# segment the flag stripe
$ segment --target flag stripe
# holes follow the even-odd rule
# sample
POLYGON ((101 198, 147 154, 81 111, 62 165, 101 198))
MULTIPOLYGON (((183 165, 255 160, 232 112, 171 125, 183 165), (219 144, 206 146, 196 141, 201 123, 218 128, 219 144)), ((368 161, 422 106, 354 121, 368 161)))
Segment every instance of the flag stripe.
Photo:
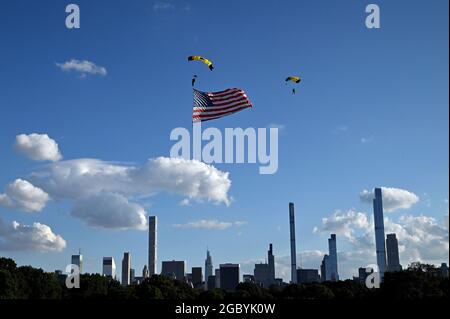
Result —
POLYGON ((245 101, 241 101, 238 103, 230 104, 229 106, 223 107, 217 107, 201 108, 197 108, 195 106, 193 112, 196 113, 210 113, 223 111, 228 110, 235 107, 241 106, 246 104, 249 105, 248 101, 244 100, 245 101))
POLYGON ((217 102, 223 101, 228 99, 229 98, 239 96, 243 96, 241 95, 245 92, 241 91, 232 91, 234 92, 230 92, 229 94, 218 97, 209 96, 212 101, 217 102))
POLYGON ((246 108, 251 108, 252 104, 243 90, 236 88, 232 88, 223 91, 215 92, 202 92, 194 89, 193 108, 193 122, 212 120, 238 112, 246 108))
POLYGON ((209 113, 205 114, 197 114, 193 115, 193 118, 205 118, 215 116, 221 117, 226 115, 231 114, 244 109, 246 108, 250 108, 251 106, 247 104, 246 105, 240 106, 231 110, 227 111, 214 113, 210 114, 209 113))

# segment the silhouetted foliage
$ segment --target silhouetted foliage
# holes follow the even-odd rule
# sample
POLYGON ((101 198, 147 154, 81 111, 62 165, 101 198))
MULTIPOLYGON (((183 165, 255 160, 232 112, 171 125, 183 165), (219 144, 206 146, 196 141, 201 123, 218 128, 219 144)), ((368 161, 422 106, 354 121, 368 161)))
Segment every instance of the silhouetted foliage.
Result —
POLYGON ((170 279, 159 275, 155 275, 141 283, 128 286, 123 286, 116 280, 96 274, 84 274, 80 276, 80 289, 68 289, 65 285, 65 280, 52 273, 47 273, 42 270, 27 266, 18 267, 12 259, 0 258, 0 299, 138 299, 153 300, 157 299, 214 300, 258 299, 269 300, 370 300, 374 299, 397 300, 441 300, 449 297, 449 278, 441 278, 439 271, 432 265, 415 264, 404 271, 393 273, 386 273, 380 289, 369 289, 353 280, 308 284, 292 284, 285 287, 272 286, 268 290, 252 283, 240 283, 234 292, 217 289, 202 291, 193 288, 186 283, 170 279))

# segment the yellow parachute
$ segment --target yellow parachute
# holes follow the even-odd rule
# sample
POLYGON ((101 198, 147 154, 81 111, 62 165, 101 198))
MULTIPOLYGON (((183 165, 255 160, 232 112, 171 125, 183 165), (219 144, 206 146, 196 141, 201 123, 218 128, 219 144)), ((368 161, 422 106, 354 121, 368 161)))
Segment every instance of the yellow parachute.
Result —
MULTIPOLYGON (((301 78, 297 76, 288 76, 285 80, 285 84, 286 84, 290 81, 291 81, 298 84, 299 83, 301 82, 301 78)), ((292 88, 292 94, 295 95, 296 93, 296 89, 294 88, 292 88)))
POLYGON ((296 76, 291 76, 287 77, 285 81, 287 82, 290 81, 297 83, 300 83, 301 82, 301 78, 296 76))
POLYGON ((211 71, 214 69, 213 63, 209 60, 201 56, 189 56, 188 59, 188 61, 200 61, 206 64, 211 71))

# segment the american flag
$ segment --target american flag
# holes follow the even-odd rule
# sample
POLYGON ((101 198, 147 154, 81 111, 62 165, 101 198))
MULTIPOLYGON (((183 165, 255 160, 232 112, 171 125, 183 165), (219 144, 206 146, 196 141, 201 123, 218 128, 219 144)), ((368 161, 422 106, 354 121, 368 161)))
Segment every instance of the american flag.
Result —
POLYGON ((202 92, 195 89, 194 90, 193 122, 199 122, 211 120, 226 116, 242 110, 246 108, 251 108, 252 104, 243 90, 236 88, 231 88, 226 90, 217 92, 202 92))

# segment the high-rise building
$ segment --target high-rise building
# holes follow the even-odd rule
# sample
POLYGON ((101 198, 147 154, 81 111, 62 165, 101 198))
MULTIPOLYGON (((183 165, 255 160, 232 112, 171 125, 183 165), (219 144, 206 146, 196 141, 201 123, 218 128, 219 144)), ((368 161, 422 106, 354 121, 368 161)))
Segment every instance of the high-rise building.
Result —
POLYGON ((116 275, 116 265, 113 257, 103 257, 103 275, 114 279, 116 275))
POLYGON ((147 265, 144 265, 142 273, 142 278, 145 279, 149 277, 149 271, 147 265))
POLYGON ((185 261, 178 261, 172 260, 174 261, 163 261, 162 264, 162 268, 161 275, 181 281, 185 281, 186 277, 185 266, 185 261))
POLYGON ((383 278, 384 274, 386 270, 386 255, 385 242, 384 219, 383 213, 382 194, 382 188, 375 188, 375 197, 373 200, 374 220, 375 230, 375 234, 377 262, 381 278, 383 278))
POLYGON ((397 272, 402 270, 402 266, 401 266, 399 258, 398 241, 395 233, 391 234, 387 234, 386 242, 387 256, 387 271, 390 272, 397 272))
POLYGON ((135 283, 135 278, 136 278, 135 274, 135 270, 134 268, 130 268, 130 284, 131 284, 135 283))
POLYGON ((269 277, 269 265, 266 263, 262 263, 258 264, 255 264, 254 273, 254 279, 256 283, 266 288, 270 286, 269 277))
POLYGON ((148 264, 149 276, 155 275, 157 272, 157 217, 155 216, 149 216, 149 241, 148 264))
POLYGON ((227 264, 221 264, 220 267, 220 288, 226 290, 230 291, 234 291, 239 283, 240 277, 240 266, 241 265, 237 264, 225 263, 227 264))
POLYGON ((131 256, 129 252, 125 252, 122 261, 122 285, 130 285, 131 281, 131 256))
POLYGON ((203 283, 203 278, 202 267, 192 267, 192 282, 195 288, 198 288, 199 285, 203 283))
POLYGON ((211 290, 215 288, 216 288, 216 279, 215 275, 211 275, 213 276, 209 276, 207 282, 207 290, 211 290))
POLYGON ((290 231, 290 237, 291 259, 291 282, 293 283, 297 283, 297 276, 296 255, 296 250, 295 229, 295 218, 294 203, 289 203, 289 209, 290 231))
POLYGON ((207 250, 207 256, 205 260, 205 282, 208 282, 208 278, 213 275, 213 265, 211 256, 209 250, 207 250))
POLYGON ((320 282, 320 278, 319 273, 317 269, 306 269, 301 268, 297 269, 297 277, 298 283, 316 283, 320 282))
POLYGON ((275 284, 275 261, 273 253, 273 245, 269 243, 269 249, 267 253, 267 257, 268 263, 255 264, 254 273, 254 281, 262 286, 267 288, 274 284, 275 284))
POLYGON ((325 254, 323 258, 320 269, 321 271, 321 281, 325 282, 326 281, 330 281, 331 279, 331 271, 329 255, 325 254))
POLYGON ((215 288, 221 288, 220 279, 220 267, 219 269, 215 269, 215 288))
POLYGON ((81 252, 80 250, 78 255, 72 255, 71 258, 71 264, 76 265, 78 267, 80 275, 81 274, 83 273, 83 255, 82 257, 81 252))
POLYGON ((337 254, 336 234, 331 234, 331 236, 328 240, 329 250, 329 261, 330 265, 329 266, 330 270, 329 279, 331 281, 338 281, 339 279, 338 271, 337 254))
POLYGON ((272 243, 269 244, 268 257, 268 282, 269 286, 274 284, 275 282, 275 258, 273 254, 273 247, 272 243))

